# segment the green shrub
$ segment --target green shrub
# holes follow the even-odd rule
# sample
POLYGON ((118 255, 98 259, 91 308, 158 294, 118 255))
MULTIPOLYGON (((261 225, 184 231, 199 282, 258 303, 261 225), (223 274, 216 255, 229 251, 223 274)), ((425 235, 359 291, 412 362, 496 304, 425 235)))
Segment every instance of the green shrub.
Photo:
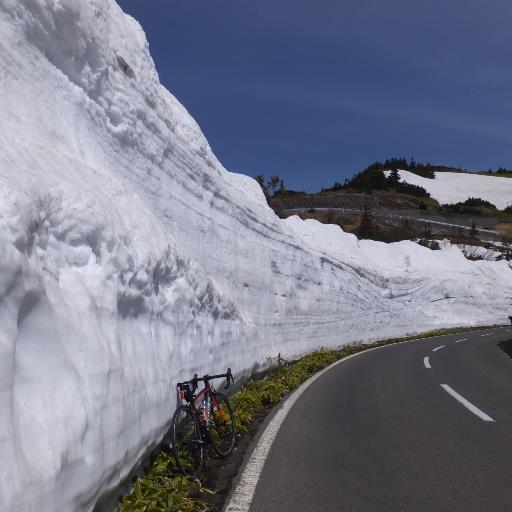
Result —
POLYGON ((321 349, 305 356, 295 362, 282 364, 275 368, 262 380, 248 382, 231 400, 236 412, 237 432, 245 432, 257 414, 262 412, 267 407, 277 403, 285 396, 309 378, 310 376, 348 354, 364 349, 359 345, 349 345, 336 350, 321 349))
POLYGON ((497 210, 496 206, 489 202, 480 198, 471 197, 465 201, 454 204, 449 204, 443 205, 443 209, 447 210, 448 212, 466 214, 476 214, 483 215, 487 213, 495 214, 497 210))
POLYGON ((150 469, 144 476, 137 479, 133 492, 122 499, 118 512, 205 512, 207 507, 204 501, 190 497, 190 493, 195 490, 200 492, 204 491, 199 483, 193 482, 182 476, 168 476, 173 473, 177 475, 174 459, 163 451, 157 458, 150 469))

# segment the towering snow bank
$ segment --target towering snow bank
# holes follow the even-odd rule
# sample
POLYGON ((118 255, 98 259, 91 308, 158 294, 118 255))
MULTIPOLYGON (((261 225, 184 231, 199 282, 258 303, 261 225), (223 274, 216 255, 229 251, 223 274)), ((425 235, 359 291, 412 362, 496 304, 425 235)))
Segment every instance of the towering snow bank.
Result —
POLYGON ((90 511, 100 495, 120 481, 138 459, 163 434, 175 404, 172 383, 195 372, 220 371, 230 366, 240 373, 278 352, 293 355, 322 346, 396 335, 442 326, 504 322, 512 293, 512 272, 505 262, 468 262, 456 248, 435 252, 407 242, 390 245, 357 240, 338 228, 293 218, 281 222, 268 207, 257 184, 247 177, 228 173, 216 159, 197 125, 159 81, 141 28, 111 0, 0 0, 0 301, 0 454, 0 509, 19 512, 90 511))
POLYGON ((442 204, 453 204, 464 201, 471 197, 481 198, 493 204, 499 209, 503 209, 512 204, 512 179, 508 178, 488 176, 468 173, 462 173, 440 172, 436 173, 435 179, 424 178, 408 171, 400 170, 399 173, 403 181, 411 184, 420 186, 426 189, 432 197, 442 204))

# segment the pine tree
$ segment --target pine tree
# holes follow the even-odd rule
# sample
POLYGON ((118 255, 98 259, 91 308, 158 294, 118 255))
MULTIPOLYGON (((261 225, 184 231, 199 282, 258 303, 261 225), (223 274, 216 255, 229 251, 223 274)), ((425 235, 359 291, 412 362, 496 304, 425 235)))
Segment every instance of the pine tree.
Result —
POLYGON ((403 229, 409 231, 412 229, 411 227, 409 218, 405 217, 402 223, 402 225, 403 229))
POLYGON ((474 239, 477 238, 478 232, 476 228, 476 225, 474 221, 473 220, 471 227, 471 228, 469 235, 471 236, 469 237, 474 239))
POLYGON ((391 171, 387 178, 387 184, 393 188, 396 188, 400 182, 400 176, 397 168, 396 167, 391 170, 391 171))
POLYGON ((269 180, 268 185, 272 190, 273 194, 276 192, 281 182, 281 180, 279 176, 271 176, 269 180))
POLYGON ((359 238, 366 239, 375 239, 379 232, 379 227, 375 223, 373 216, 367 204, 365 204, 358 228, 357 227, 356 233, 359 238))

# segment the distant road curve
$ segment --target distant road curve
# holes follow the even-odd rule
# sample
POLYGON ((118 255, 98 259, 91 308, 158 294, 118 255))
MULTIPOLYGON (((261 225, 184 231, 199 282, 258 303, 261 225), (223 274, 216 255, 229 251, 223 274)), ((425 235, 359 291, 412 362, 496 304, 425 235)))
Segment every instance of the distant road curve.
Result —
POLYGON ((503 512, 512 509, 512 488, 509 483, 512 469, 512 359, 499 348, 499 342, 512 340, 512 330, 509 326, 481 331, 467 332, 389 346, 367 352, 343 361, 324 372, 306 387, 291 406, 285 402, 269 423, 272 433, 264 432, 244 472, 254 464, 258 470, 242 480, 234 493, 226 511, 275 512, 295 511, 406 512, 503 512), (259 446, 267 434, 267 446, 264 450, 259 446), (282 423, 271 426, 281 415, 282 423))
MULTIPOLYGON (((374 216, 385 217, 399 219, 405 219, 442 226, 446 226, 456 228, 460 228, 466 230, 471 230, 471 226, 433 220, 419 216, 403 215, 396 213, 390 213, 386 211, 371 211, 374 216)), ((334 211, 352 213, 360 213, 361 209, 343 208, 313 208, 317 211, 334 211)), ((499 231, 481 228, 477 228, 477 231, 497 235, 499 231)), ((299 211, 306 211, 311 208, 289 208, 285 209, 286 212, 299 211)))

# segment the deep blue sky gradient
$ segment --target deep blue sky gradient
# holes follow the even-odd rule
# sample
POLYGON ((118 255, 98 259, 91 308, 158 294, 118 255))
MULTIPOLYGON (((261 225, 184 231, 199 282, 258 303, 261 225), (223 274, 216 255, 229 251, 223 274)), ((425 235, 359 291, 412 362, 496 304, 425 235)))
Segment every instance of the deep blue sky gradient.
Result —
POLYGON ((512 2, 508 0, 385 0, 117 0, 120 6, 139 21, 146 32, 162 83, 180 100, 198 122, 215 152, 227 169, 248 174, 280 175, 289 189, 315 191, 348 177, 374 161, 397 155, 475 170, 512 166, 512 2))

